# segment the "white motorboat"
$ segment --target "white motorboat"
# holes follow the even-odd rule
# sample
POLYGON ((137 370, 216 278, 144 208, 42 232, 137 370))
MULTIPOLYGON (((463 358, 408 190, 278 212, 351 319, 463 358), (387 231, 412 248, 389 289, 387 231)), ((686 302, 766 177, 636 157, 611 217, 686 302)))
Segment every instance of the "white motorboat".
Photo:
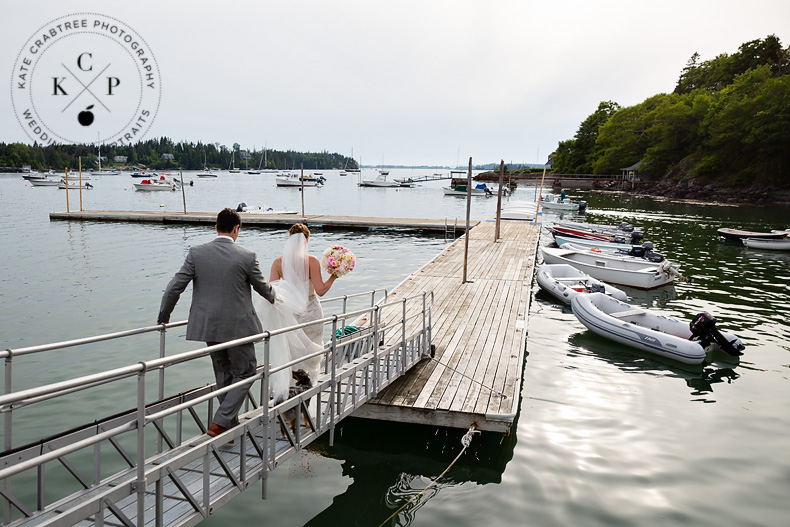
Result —
POLYGON ((789 251, 790 249, 790 238, 771 239, 757 238, 745 238, 741 240, 746 247, 759 249, 789 251))
MULTIPOLYGON (((443 187, 443 195, 460 196, 466 197, 468 193, 466 184, 456 185, 453 187, 443 187)), ((471 196, 493 196, 493 192, 489 189, 485 183, 480 183, 471 189, 471 196)))
POLYGON ((162 175, 157 176, 159 177, 152 177, 147 179, 143 179, 138 183, 133 183, 134 189, 141 191, 176 191, 180 186, 180 182, 172 178, 162 175))
POLYGON ((213 178, 217 177, 217 174, 207 167, 204 167, 203 171, 199 172, 196 177, 203 178, 213 178))
POLYGON ((77 190, 81 189, 85 190, 94 189, 93 185, 87 180, 83 180, 80 185, 79 178, 73 179, 69 177, 68 184, 65 179, 61 178, 57 185, 59 189, 77 190))
POLYGON ((653 244, 650 242, 643 242, 641 245, 635 244, 608 242, 596 240, 591 240, 567 236, 555 235, 554 238, 558 246, 561 246, 568 243, 588 249, 592 248, 620 250, 629 250, 635 247, 643 247, 653 250, 653 244))
POLYGON ((666 260, 663 254, 652 251, 652 243, 648 242, 644 245, 640 246, 632 245, 626 245, 619 247, 603 247, 605 248, 583 246, 572 243, 565 243, 560 245, 560 248, 564 249, 580 251, 585 251, 628 259, 643 260, 654 263, 660 263, 666 260))
POLYGON ((585 201, 575 202, 565 199, 560 199, 555 196, 550 194, 541 201, 542 208, 548 210, 568 210, 582 212, 586 211, 587 204, 585 201))
POLYGON ((629 298, 623 291, 611 285, 606 284, 586 274, 570 265, 564 264, 543 264, 538 271, 537 282, 542 289, 564 303, 569 304, 573 298, 580 294, 600 292, 626 302, 629 298))
MULTIPOLYGON (((384 188, 395 187, 399 187, 403 186, 402 184, 394 181, 388 181, 385 175, 381 174, 373 180, 361 180, 358 184, 358 186, 363 187, 377 187, 384 188)), ((352 172, 352 169, 347 169, 348 172, 352 172)))
POLYGON ((569 249, 541 247, 541 251, 545 263, 556 264, 569 264, 597 279, 611 283, 643 289, 651 289, 671 283, 680 275, 679 268, 668 260, 660 262, 651 262, 643 258, 621 257, 600 252, 582 251, 569 249))
POLYGON ((60 182, 58 179, 51 179, 46 177, 44 178, 39 178, 29 179, 28 181, 33 187, 54 186, 58 186, 60 182))
POLYGON ((314 187, 319 186, 320 179, 306 176, 302 178, 296 174, 284 174, 276 176, 276 186, 281 187, 314 187))
POLYGON ((648 352, 689 364, 699 364, 704 361, 708 352, 719 350, 733 356, 740 356, 745 347, 741 341, 733 335, 721 332, 716 328, 716 319, 708 313, 700 313, 689 322, 658 314, 642 308, 638 308, 601 293, 594 293, 586 295, 577 295, 571 302, 573 313, 582 324, 595 333, 639 350, 648 352))

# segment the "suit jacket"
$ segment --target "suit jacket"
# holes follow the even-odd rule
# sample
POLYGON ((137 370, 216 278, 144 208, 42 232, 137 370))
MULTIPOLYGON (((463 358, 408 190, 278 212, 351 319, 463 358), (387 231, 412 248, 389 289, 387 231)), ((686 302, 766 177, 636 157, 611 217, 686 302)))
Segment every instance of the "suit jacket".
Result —
POLYGON ((163 296, 157 323, 167 323, 176 304, 189 282, 193 282, 193 296, 189 314, 186 339, 208 342, 220 342, 241 338, 262 332, 262 326, 252 303, 251 288, 271 302, 275 299, 274 291, 261 272, 255 253, 236 244, 229 238, 219 237, 210 242, 190 248, 183 265, 168 284, 163 296))

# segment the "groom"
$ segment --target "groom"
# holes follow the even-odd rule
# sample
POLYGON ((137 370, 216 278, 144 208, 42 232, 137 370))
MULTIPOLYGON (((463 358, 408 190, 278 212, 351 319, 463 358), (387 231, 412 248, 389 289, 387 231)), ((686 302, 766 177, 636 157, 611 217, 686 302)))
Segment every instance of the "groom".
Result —
MULTIPOLYGON (((213 241, 191 248, 181 268, 168 284, 163 296, 158 317, 158 324, 167 323, 176 304, 189 282, 193 281, 193 294, 186 335, 187 340, 204 341, 209 346, 263 332, 262 327, 252 303, 251 288, 274 304, 275 292, 262 274, 255 253, 235 244, 241 225, 241 218, 235 210, 225 208, 217 214, 216 227, 217 236, 213 241)), ((217 388, 220 389, 254 375, 257 367, 254 343, 247 343, 211 353, 217 388)), ((250 386, 242 386, 219 396, 220 405, 207 432, 209 436, 216 436, 238 424, 238 413, 250 386)))

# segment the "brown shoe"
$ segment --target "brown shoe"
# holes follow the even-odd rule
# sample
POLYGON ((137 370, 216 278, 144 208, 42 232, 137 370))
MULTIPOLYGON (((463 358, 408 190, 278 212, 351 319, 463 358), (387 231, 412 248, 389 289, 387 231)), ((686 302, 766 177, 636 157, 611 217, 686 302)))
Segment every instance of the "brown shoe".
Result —
POLYGON ((215 437, 227 431, 227 429, 221 426, 214 423, 211 423, 207 431, 207 435, 212 436, 210 437, 215 437))

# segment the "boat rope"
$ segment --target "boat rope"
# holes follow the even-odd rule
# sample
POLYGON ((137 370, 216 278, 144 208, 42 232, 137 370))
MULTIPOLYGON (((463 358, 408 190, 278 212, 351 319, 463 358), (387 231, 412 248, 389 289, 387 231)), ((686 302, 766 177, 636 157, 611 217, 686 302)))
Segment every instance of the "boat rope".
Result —
POLYGON ((497 390, 478 381, 469 376, 446 364, 440 361, 434 357, 430 357, 432 360, 458 374, 468 379, 472 382, 479 385, 484 388, 488 390, 494 394, 506 399, 507 395, 502 392, 497 390))
POLYGON ((462 449, 455 458, 442 473, 433 480, 422 490, 403 505, 393 513, 378 526, 382 527, 405 508, 420 497, 448 472, 470 445, 474 434, 476 433, 480 433, 480 431, 475 429, 475 425, 472 425, 467 432, 461 439, 462 449))

